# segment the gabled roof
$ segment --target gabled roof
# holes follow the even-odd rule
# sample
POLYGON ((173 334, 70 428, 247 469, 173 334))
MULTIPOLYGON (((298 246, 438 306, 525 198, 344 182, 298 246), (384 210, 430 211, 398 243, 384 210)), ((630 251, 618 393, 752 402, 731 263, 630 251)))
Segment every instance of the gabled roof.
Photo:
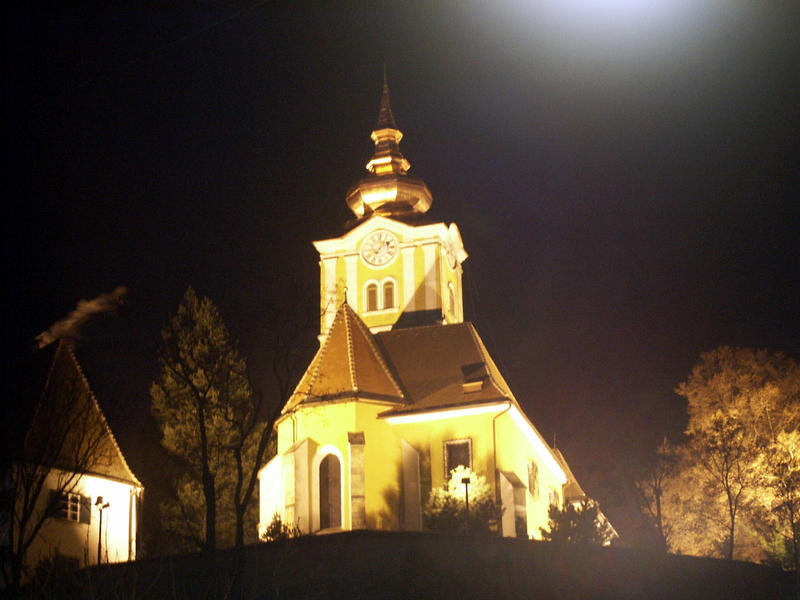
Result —
POLYGON ((12 401, 28 404, 35 409, 27 425, 24 441, 24 454, 29 460, 42 457, 43 466, 72 470, 80 463, 80 472, 111 478, 138 486, 142 486, 128 465, 68 341, 63 339, 37 352, 30 363, 35 366, 25 373, 27 379, 17 389, 23 393, 12 401))
POLYGON ((513 394, 490 356, 472 324, 466 322, 449 325, 436 325, 387 331, 375 334, 376 342, 405 390, 408 403, 391 409, 386 415, 415 411, 509 400, 516 404, 513 394))
POLYGON ((348 304, 344 303, 339 309, 322 345, 316 354, 283 411, 288 412, 300 404, 345 399, 368 399, 401 403, 405 401, 402 389, 387 365, 368 328, 348 304))

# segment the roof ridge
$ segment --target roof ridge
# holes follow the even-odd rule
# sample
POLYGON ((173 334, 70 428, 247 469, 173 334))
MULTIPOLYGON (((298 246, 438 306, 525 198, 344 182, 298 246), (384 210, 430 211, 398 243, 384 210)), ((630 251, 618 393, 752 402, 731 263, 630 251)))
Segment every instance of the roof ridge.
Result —
POLYGON ((488 352, 474 327, 471 323, 469 323, 467 328, 476 345, 484 363, 490 368, 487 369, 489 378, 498 390, 502 391, 507 390, 509 394, 509 399, 516 401, 509 387, 505 381, 502 381, 506 385, 502 385, 494 378, 494 371, 500 372, 499 370, 488 352))
POLYGON ((349 314, 346 308, 350 308, 346 301, 342 304, 342 310, 345 326, 345 337, 347 346, 348 366, 350 377, 350 381, 352 389, 357 392, 359 388, 356 375, 356 369, 353 348, 353 344, 352 333, 350 323, 349 314))
POLYGON ((373 356, 377 359, 378 363, 400 397, 405 397, 402 389, 392 374, 385 360, 382 352, 375 342, 372 332, 368 329, 366 325, 348 305, 353 314, 356 318, 356 323, 365 339, 373 356))
MULTIPOLYGON (((314 365, 313 371, 307 382, 307 387, 309 392, 314 386, 320 370, 322 362, 327 352, 331 339, 330 334, 334 327, 339 316, 338 310, 329 328, 322 344, 309 365, 314 365)), ((308 371, 306 371, 296 386, 286 405, 283 410, 285 410, 291 405, 292 407, 300 403, 291 401, 298 393, 301 393, 300 389, 304 382, 305 376, 308 371)))

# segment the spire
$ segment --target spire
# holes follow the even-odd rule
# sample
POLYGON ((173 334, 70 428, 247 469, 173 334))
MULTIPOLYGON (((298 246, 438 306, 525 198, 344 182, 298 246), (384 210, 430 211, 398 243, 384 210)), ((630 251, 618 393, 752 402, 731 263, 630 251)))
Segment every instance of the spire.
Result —
POLYGON ((432 202, 432 195, 423 181, 406 176, 411 166, 398 147, 403 135, 397 127, 391 106, 389 88, 384 64, 383 90, 377 124, 371 135, 375 148, 373 155, 365 167, 373 176, 363 179, 347 193, 347 204, 359 219, 375 212, 393 217, 411 213, 424 213, 429 209, 432 202))
POLYGON ((386 74, 386 68, 384 63, 383 84, 383 89, 380 110, 376 126, 376 130, 385 129, 397 129, 397 127, 391 107, 390 100, 390 94, 386 74))

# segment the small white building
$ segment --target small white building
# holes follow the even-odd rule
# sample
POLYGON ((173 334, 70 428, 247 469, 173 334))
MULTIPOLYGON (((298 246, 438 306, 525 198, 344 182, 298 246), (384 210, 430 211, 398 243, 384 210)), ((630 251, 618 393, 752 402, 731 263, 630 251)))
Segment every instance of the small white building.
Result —
POLYGON ((41 561, 52 560, 77 568, 104 562, 132 561, 136 556, 138 513, 143 487, 128 465, 69 343, 63 340, 38 351, 31 371, 20 375, 28 380, 25 392, 18 400, 35 406, 18 455, 12 483, 16 499, 10 521, 13 528, 3 542, 22 558, 21 582, 28 581, 41 561))

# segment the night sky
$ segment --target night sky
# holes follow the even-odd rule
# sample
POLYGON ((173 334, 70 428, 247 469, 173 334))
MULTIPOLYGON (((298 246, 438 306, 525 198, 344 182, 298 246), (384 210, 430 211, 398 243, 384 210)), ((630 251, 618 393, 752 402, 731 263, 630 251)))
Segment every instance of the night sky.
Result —
POLYGON ((368 8, 337 2, 325 8, 276 8, 270 3, 199 2, 166 3, 156 10, 122 2, 91 10, 7 12, 4 19, 4 74, 7 183, 3 240, 6 270, 6 355, 11 358, 29 352, 33 338, 73 310, 77 302, 127 286, 127 302, 116 313, 97 316, 82 328, 78 354, 128 458, 146 486, 157 479, 144 449, 159 439, 147 416, 160 330, 189 284, 215 302, 246 355, 257 385, 269 390, 268 358, 275 315, 296 287, 316 297, 319 272, 311 240, 339 236, 351 215, 343 199, 370 157, 385 63, 404 154, 435 195, 431 218, 459 224, 469 258, 464 265, 465 308, 525 410, 547 440, 556 440, 588 494, 599 497, 612 517, 625 522, 614 491, 664 435, 677 436, 685 425, 685 404, 674 392, 702 352, 723 344, 762 347, 800 357, 800 6, 797 2, 684 0, 535 0, 524 3, 374 3, 368 8))

